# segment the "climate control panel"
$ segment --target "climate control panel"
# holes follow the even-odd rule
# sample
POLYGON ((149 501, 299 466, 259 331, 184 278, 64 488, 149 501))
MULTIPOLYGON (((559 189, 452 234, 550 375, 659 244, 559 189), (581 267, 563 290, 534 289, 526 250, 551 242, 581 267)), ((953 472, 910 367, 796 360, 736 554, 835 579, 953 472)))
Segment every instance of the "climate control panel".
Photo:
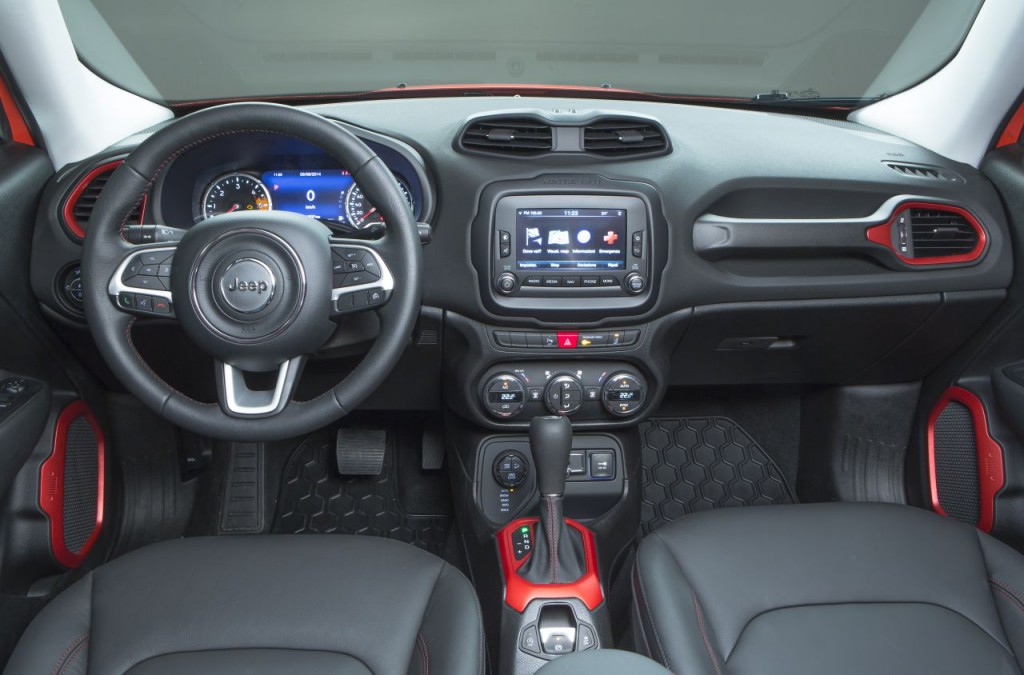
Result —
POLYGON ((628 418, 641 413, 647 401, 648 385, 643 375, 632 365, 610 362, 542 362, 507 364, 493 367, 483 375, 479 400, 489 415, 496 419, 531 418, 538 415, 553 414, 569 416, 575 419, 602 420, 628 418))

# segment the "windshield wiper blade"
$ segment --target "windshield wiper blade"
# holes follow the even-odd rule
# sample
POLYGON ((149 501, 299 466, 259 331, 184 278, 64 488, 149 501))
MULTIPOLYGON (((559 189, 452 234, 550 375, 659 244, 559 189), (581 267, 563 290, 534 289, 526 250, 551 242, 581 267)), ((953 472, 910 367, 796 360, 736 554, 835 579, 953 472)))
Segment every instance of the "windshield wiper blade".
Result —
POLYGON ((885 94, 872 97, 822 97, 813 88, 795 92, 789 92, 775 89, 765 93, 758 93, 748 100, 752 104, 775 106, 789 106, 798 107, 803 106, 826 107, 858 107, 884 98, 885 94))

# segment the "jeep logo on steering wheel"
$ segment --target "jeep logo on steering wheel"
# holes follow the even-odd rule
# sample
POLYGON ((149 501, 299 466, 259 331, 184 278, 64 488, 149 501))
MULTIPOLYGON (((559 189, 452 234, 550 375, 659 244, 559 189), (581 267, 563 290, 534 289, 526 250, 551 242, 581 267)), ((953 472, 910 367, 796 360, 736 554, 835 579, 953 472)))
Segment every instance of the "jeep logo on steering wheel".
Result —
POLYGON ((250 314, 258 312, 266 308, 273 298, 276 285, 275 275, 267 264, 255 258, 242 258, 231 263, 223 272, 217 285, 221 301, 239 313, 250 314))

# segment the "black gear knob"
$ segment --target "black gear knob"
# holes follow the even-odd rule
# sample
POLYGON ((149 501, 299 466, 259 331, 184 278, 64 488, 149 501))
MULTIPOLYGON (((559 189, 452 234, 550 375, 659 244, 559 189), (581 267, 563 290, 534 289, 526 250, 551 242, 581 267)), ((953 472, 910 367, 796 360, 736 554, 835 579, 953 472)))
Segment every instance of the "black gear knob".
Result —
POLYGON ((572 443, 572 429, 570 421, 566 417, 556 416, 541 416, 532 419, 529 432, 530 444, 536 470, 538 487, 542 496, 563 496, 565 487, 566 474, 572 443))

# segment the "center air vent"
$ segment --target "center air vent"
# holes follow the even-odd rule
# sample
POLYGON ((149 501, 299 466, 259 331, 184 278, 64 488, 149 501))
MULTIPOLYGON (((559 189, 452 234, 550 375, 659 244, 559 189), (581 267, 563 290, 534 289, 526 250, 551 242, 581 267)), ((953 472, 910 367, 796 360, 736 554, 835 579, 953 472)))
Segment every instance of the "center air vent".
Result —
POLYGON ((657 125, 643 120, 623 119, 605 119, 584 127, 583 134, 583 150, 588 153, 608 157, 622 157, 636 155, 647 155, 664 153, 669 147, 664 131, 657 125))
POLYGON ((979 246, 979 233, 967 218, 959 213, 945 210, 918 208, 908 209, 910 232, 911 250, 913 258, 939 258, 969 255, 979 246))
MULTIPOLYGON (((75 186, 64 205, 63 213, 65 222, 71 233, 80 238, 84 237, 96 203, 101 193, 115 170, 123 162, 119 160, 98 166, 87 173, 75 186)), ((129 223, 141 223, 144 201, 133 209, 128 218, 129 223)))
POLYGON ((471 123, 463 132, 460 141, 463 148, 472 151, 523 156, 540 155, 551 151, 553 147, 553 133, 551 125, 529 118, 492 118, 471 123))

